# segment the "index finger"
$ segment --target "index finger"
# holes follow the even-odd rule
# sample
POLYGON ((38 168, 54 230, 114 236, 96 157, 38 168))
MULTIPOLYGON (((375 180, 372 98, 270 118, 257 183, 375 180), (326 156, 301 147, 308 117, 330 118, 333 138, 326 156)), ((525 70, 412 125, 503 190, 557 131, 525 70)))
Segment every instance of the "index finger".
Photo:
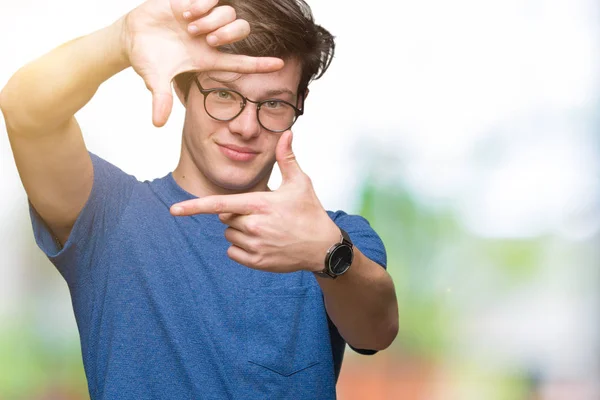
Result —
POLYGON ((250 56, 222 53, 217 55, 212 66, 212 70, 226 71, 249 74, 254 73, 264 73, 273 72, 279 70, 284 66, 284 62, 282 59, 274 57, 254 57, 250 56))
POLYGON ((171 214, 177 216, 187 216, 199 214, 214 214, 231 213, 245 215, 253 213, 258 209, 257 196, 252 193, 245 194, 225 195, 218 195, 208 196, 196 199, 189 200, 174 204, 170 209, 171 214))

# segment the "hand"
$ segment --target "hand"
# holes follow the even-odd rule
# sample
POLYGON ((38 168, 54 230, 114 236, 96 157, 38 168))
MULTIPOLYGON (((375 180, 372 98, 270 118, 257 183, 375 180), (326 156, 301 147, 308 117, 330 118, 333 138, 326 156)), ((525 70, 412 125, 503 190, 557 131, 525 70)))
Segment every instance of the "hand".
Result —
POLYGON ((209 196, 178 203, 171 207, 171 214, 178 216, 187 216, 197 214, 218 214, 220 220, 229 226, 225 232, 226 239, 232 244, 227 251, 228 256, 235 261, 251 268, 274 272, 292 272, 300 270, 322 271, 327 250, 340 240, 340 231, 323 208, 314 191, 310 178, 300 169, 291 147, 292 131, 287 131, 280 137, 276 150, 276 159, 282 173, 282 185, 274 192, 256 192, 231 195, 209 196))
POLYGON ((247 21, 236 18, 235 10, 228 6, 215 7, 219 0, 149 0, 132 11, 125 17, 123 25, 123 37, 125 52, 133 68, 144 80, 147 87, 153 94, 153 122, 155 126, 164 126, 171 112, 173 101, 171 82, 175 76, 183 72, 218 70, 242 73, 272 72, 283 67, 283 60, 275 58, 259 58, 221 53, 216 47, 243 39, 250 33, 250 27, 247 21))

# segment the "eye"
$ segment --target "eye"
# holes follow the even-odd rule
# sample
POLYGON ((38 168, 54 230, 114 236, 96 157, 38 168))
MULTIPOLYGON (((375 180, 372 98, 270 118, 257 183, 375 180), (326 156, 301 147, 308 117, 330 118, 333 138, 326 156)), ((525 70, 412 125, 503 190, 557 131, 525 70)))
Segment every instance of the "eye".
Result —
POLYGON ((230 92, 226 91, 217 91, 216 93, 218 98, 221 99, 226 100, 231 98, 232 96, 232 94, 230 92))
POLYGON ((282 102, 273 100, 263 103, 270 109, 276 109, 282 106, 282 102))

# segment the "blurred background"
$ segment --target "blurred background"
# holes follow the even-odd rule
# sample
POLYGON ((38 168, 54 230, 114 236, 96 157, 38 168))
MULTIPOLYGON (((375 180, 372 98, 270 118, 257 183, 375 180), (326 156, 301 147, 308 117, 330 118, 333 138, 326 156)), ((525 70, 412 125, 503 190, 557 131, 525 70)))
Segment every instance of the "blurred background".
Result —
MULTIPOLYGON (((369 358, 348 350, 338 386, 339 399, 526 400, 600 400, 600 5, 597 0, 431 0, 377 3, 375 7, 339 0, 311 0, 316 20, 337 36, 338 49, 329 73, 312 84, 304 115, 296 125, 294 147, 301 166, 310 176, 326 209, 342 209, 365 216, 385 242, 400 305, 400 334, 390 349, 369 358)), ((0 399, 88 399, 77 333, 66 284, 34 244, 26 203, 2 122, 0 126, 0 252, 0 399)), ((184 108, 177 105, 167 126, 159 130, 151 126, 151 97, 136 74, 129 69, 105 83, 78 116, 89 149, 142 180, 163 176, 177 166, 184 108)), ((22 0, 18 2, 3 0, 0 6, 0 88, 20 66, 62 43, 105 26, 138 4, 131 0, 22 0)), ((271 185, 278 186, 281 177, 275 172, 271 185)))

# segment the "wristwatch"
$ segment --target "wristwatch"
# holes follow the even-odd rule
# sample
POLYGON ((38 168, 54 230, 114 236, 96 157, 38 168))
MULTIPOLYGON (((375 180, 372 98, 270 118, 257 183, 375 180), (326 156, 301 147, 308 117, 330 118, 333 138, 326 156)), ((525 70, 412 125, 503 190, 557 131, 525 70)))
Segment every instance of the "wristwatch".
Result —
POLYGON ((327 252, 324 263, 324 270, 315 273, 319 276, 334 279, 348 271, 353 261, 353 244, 347 232, 340 228, 341 234, 340 242, 333 245, 327 252))

